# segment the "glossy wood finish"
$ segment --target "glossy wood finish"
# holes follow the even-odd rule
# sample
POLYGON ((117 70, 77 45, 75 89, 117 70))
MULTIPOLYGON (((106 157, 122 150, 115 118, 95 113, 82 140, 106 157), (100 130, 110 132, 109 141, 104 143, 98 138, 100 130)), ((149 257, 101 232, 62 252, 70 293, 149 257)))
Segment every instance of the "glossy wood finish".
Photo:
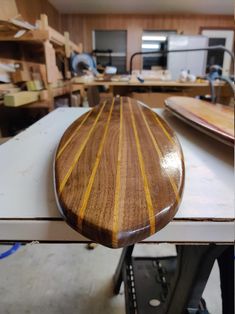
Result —
POLYGON ((192 126, 217 139, 228 145, 233 146, 234 144, 234 110, 233 108, 218 104, 212 104, 207 102, 192 98, 188 97, 169 97, 165 102, 166 108, 192 126))
POLYGON ((75 229, 87 237, 97 242, 110 247, 119 247, 126 246, 139 241, 153 234, 165 226, 174 216, 181 200, 184 182, 184 164, 182 151, 175 134, 163 120, 148 108, 129 98, 120 97, 103 103, 79 118, 65 132, 58 147, 55 159, 55 187, 58 203, 68 223, 75 229))

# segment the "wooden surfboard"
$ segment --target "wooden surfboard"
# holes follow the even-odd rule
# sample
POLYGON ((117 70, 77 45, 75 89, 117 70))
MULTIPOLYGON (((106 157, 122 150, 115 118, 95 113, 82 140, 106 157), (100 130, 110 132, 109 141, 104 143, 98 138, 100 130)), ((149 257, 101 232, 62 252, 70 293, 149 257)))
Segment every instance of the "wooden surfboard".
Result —
POLYGON ((226 144, 232 146, 234 145, 234 109, 220 104, 213 104, 193 98, 187 97, 171 97, 166 99, 165 104, 167 109, 180 118, 192 126, 226 144))
POLYGON ((55 187, 57 202, 68 224, 80 233, 92 240, 103 245, 114 248, 126 246, 138 242, 160 230, 173 218, 178 208, 182 195, 184 180, 184 162, 181 148, 175 134, 163 120, 147 107, 143 106, 135 100, 119 97, 100 104, 74 122, 66 131, 61 139, 55 156, 54 171, 55 187))

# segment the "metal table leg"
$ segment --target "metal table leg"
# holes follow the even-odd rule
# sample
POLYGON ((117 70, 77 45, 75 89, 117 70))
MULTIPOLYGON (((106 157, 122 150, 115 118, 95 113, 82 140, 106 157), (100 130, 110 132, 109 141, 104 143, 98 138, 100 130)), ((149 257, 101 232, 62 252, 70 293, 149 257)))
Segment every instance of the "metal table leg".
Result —
POLYGON ((183 245, 177 246, 178 258, 178 264, 175 275, 168 294, 164 308, 164 313, 172 314, 179 313, 188 313, 193 314, 198 312, 199 303, 212 268, 215 261, 227 248, 227 246, 210 244, 212 245, 183 245))
POLYGON ((119 293, 121 284, 123 280, 123 271, 124 263, 132 260, 131 259, 131 258, 134 247, 134 245, 130 245, 132 246, 125 247, 122 252, 119 262, 114 275, 114 293, 117 294, 119 293))
POLYGON ((220 270, 221 291, 222 293, 222 302, 223 314, 234 314, 234 247, 235 246, 231 245, 218 257, 218 262, 220 270))
POLYGON ((233 297, 234 293, 233 280, 234 276, 233 261, 233 246, 209 244, 211 245, 181 245, 177 246, 177 261, 172 276, 166 275, 167 281, 165 284, 168 288, 161 291, 167 291, 166 296, 161 300, 161 304, 158 308, 152 309, 145 305, 143 313, 143 302, 146 303, 150 295, 159 295, 160 288, 159 283, 155 285, 153 280, 159 270, 156 269, 150 270, 151 263, 166 263, 165 258, 156 258, 156 262, 151 258, 137 258, 132 256, 134 246, 124 248, 117 268, 114 277, 114 293, 118 295, 122 281, 124 280, 126 309, 127 314, 137 313, 144 314, 152 313, 171 314, 182 314, 186 313, 191 314, 208 313, 205 303, 201 298, 215 260, 218 259, 221 275, 221 284, 223 303, 223 314, 230 314, 234 313, 234 302, 233 297), (140 275, 143 270, 151 276, 150 284, 145 285, 139 284, 139 278, 145 277, 140 275), (140 259, 145 266, 137 267, 140 259), (150 285, 152 290, 146 290, 150 285), (147 288, 142 290, 143 285, 147 288), (143 261, 146 260, 148 264, 143 261))

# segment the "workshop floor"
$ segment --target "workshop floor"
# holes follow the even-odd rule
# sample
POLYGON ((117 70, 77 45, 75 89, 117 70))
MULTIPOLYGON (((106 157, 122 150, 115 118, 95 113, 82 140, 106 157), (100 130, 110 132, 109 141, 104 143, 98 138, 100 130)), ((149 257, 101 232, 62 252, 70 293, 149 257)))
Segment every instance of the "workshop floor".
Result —
MULTIPOLYGON (((125 314, 123 288, 118 296, 112 296, 112 279, 121 251, 109 249, 98 245, 94 250, 87 250, 85 244, 58 244, 54 245, 50 244, 45 245, 41 244, 27 245, 22 247, 14 254, 4 259, 0 260, 0 314, 65 314, 125 314)), ((217 262, 214 267, 206 288, 204 295, 209 310, 211 314, 221 314, 221 301, 219 283, 219 275, 217 262)), ((139 256, 165 256, 175 254, 175 246, 166 244, 160 245, 151 245, 136 245, 134 255, 139 256)), ((6 250, 8 246, 0 246, 0 253, 6 250)))

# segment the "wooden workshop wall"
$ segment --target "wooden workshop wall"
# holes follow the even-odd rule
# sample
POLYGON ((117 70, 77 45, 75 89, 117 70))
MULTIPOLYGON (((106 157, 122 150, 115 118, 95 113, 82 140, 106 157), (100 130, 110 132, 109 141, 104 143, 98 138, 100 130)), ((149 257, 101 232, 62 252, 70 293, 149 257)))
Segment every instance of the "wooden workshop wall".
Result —
MULTIPOLYGON (((143 30, 177 30, 177 32, 192 35, 199 34, 201 27, 224 27, 234 29, 234 21, 233 16, 203 15, 89 15, 67 14, 61 16, 61 31, 69 31, 71 39, 76 43, 82 42, 84 46, 84 51, 91 52, 92 48, 92 30, 127 30, 127 65, 129 65, 130 56, 134 53, 141 50, 141 37, 143 30)), ((135 58, 134 68, 139 68, 140 64, 140 58, 135 58)))
POLYGON ((60 31, 60 15, 58 11, 46 0, 0 0, 0 19, 6 19, 13 18, 20 14, 23 19, 31 23, 35 23, 35 21, 40 18, 40 14, 44 13, 47 14, 50 26, 60 31))
POLYGON ((14 17, 18 14, 18 10, 16 5, 15 0, 1 0, 0 5, 0 19, 2 20, 6 20, 14 17))
POLYGON ((36 19, 39 19, 40 15, 40 14, 45 13, 48 17, 49 25, 59 31, 60 31, 60 15, 58 11, 47 1, 49 0, 16 0, 17 7, 19 12, 25 20, 31 22, 31 23, 35 23, 36 19))

